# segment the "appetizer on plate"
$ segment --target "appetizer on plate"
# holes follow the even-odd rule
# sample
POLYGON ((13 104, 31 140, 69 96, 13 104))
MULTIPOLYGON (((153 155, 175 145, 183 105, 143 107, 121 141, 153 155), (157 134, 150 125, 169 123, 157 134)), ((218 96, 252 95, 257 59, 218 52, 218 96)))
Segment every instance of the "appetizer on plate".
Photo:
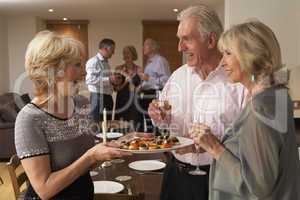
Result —
POLYGON ((149 150, 160 149, 171 148, 175 145, 179 145, 180 143, 176 136, 172 136, 168 137, 167 135, 166 137, 160 136, 156 136, 158 137, 144 138, 135 138, 129 141, 123 141, 122 140, 120 149, 135 150, 149 150))

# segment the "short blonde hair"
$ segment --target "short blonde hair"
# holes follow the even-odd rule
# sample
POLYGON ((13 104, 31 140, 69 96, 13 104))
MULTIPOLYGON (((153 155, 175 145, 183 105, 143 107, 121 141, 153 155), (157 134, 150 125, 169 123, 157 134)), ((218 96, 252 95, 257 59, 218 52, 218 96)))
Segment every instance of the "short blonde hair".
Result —
POLYGON ((256 20, 236 25, 231 28, 224 33, 221 37, 218 44, 218 48, 223 52, 228 50, 236 56, 240 64, 241 68, 249 71, 253 76, 254 74, 256 80, 261 80, 264 78, 268 77, 272 78, 274 72, 278 70, 282 67, 281 53, 280 46, 276 37, 272 30, 267 26, 261 22, 256 20))
POLYGON ((123 54, 124 52, 125 51, 127 50, 131 53, 133 61, 136 61, 138 58, 137 52, 135 47, 131 45, 127 45, 129 46, 125 46, 123 49, 123 54))
POLYGON ((216 34, 217 41, 219 39, 223 31, 223 26, 218 16, 215 11, 211 9, 207 6, 203 4, 198 4, 200 5, 189 7, 180 12, 177 18, 180 22, 181 21, 187 18, 195 18, 197 21, 198 26, 198 30, 200 34, 203 38, 207 38, 212 32, 216 34))
POLYGON ((48 89, 52 86, 55 81, 57 76, 60 75, 67 65, 78 62, 82 62, 82 56, 84 53, 84 47, 82 43, 70 37, 64 35, 60 35, 56 33, 48 31, 42 31, 37 34, 29 44, 26 51, 25 60, 25 67, 27 74, 34 84, 35 88, 35 92, 37 96, 47 93, 48 89))

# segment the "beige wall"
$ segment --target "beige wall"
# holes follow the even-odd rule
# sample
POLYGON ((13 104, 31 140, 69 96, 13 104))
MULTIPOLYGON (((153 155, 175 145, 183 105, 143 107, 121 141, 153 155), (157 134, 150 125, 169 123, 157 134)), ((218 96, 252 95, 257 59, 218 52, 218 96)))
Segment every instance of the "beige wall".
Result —
POLYGON ((10 91, 14 91, 18 93, 32 93, 32 85, 30 81, 25 77, 24 78, 25 72, 24 59, 27 45, 37 32, 37 21, 35 17, 11 17, 7 19, 8 29, 8 47, 9 79, 9 87, 10 91))
POLYGON ((7 38, 7 25, 5 17, 0 16, 0 94, 4 93, 9 91, 9 86, 8 67, 8 62, 7 53, 8 49, 7 38))
MULTIPOLYGON (((0 26, 2 21, 8 23, 7 31, 8 39, 7 37, 8 48, 1 56, 8 58, 8 67, 2 67, 4 62, 0 62, 1 76, 5 76, 7 85, 5 88, 6 91, 15 91, 21 93, 29 93, 33 96, 33 90, 31 82, 25 77, 24 60, 27 45, 32 38, 33 38, 37 31, 43 30, 45 27, 44 23, 40 19, 33 17, 19 18, 21 17, 10 17, 6 20, 0 20, 0 26), (4 56, 6 51, 8 56, 4 56)), ((131 44, 135 45, 139 54, 139 58, 137 64, 142 64, 142 26, 140 21, 95 21, 91 20, 89 26, 89 51, 90 57, 96 55, 99 40, 104 37, 109 37, 115 40, 117 47, 115 53, 110 62, 112 67, 122 63, 122 48, 126 45, 131 44)), ((2 30, 3 26, 1 26, 0 33, 0 40, 5 37, 1 37, 4 30, 2 30)), ((0 89, 3 88, 1 83, 0 89)), ((1 45, 0 52, 2 47, 1 45)))
MULTIPOLYGON (((6 69, 2 67, 3 65, 0 60, 1 73, 2 72, 0 76, 5 76, 7 84, 6 90, 13 91, 17 88, 17 92, 24 93, 29 92, 32 96, 32 84, 24 75, 25 70, 24 67, 24 59, 27 43, 33 38, 37 31, 43 30, 45 28, 45 24, 41 19, 33 17, 8 17, 5 21, 8 25, 7 29, 8 33, 8 45, 7 56, 3 56, 9 58, 7 62, 8 67, 6 69), (16 83, 17 80, 21 81, 16 83)), ((102 38, 107 37, 114 39, 117 45, 115 53, 110 61, 112 67, 113 67, 122 63, 122 48, 127 45, 134 45, 137 49, 139 58, 136 64, 142 65, 142 24, 140 20, 124 21, 90 20, 88 32, 89 40, 89 57, 94 56, 98 49, 98 43, 102 38)), ((217 9, 218 14, 223 18, 224 12, 224 7, 222 6, 217 9)), ((0 42, 3 30, 0 28, 0 42)), ((0 17, 0 27, 2 28, 1 22, 2 22, 0 17)), ((0 90, 3 88, 1 85, 0 90)))
POLYGON ((137 20, 138 21, 107 21, 109 20, 101 21, 92 20, 88 26, 89 48, 89 57, 93 56, 97 53, 98 49, 98 44, 101 39, 105 38, 109 38, 113 39, 116 43, 116 47, 115 54, 111 57, 110 63, 112 67, 123 63, 122 54, 122 48, 127 45, 133 45, 137 48, 139 58, 137 64, 141 65, 142 61, 142 26, 141 21, 137 20))
MULTIPOLYGON (((300 6, 300 1, 296 1, 292 0, 291 1, 273 0, 225 0, 225 27, 227 28, 234 24, 243 22, 248 19, 255 18, 265 23, 272 28, 276 35, 278 39, 281 46, 283 61, 286 66, 291 70, 291 74, 290 91, 293 100, 300 100, 300 89, 299 91, 300 79, 298 78, 300 75, 300 22, 300 14, 299 10, 300 6)), ((300 112, 294 114, 298 117, 300 117, 300 112)))
POLYGON ((224 18, 225 12, 225 7, 223 6, 225 6, 223 2, 221 5, 220 3, 220 5, 215 7, 215 10, 219 17, 224 27, 225 20, 224 18))

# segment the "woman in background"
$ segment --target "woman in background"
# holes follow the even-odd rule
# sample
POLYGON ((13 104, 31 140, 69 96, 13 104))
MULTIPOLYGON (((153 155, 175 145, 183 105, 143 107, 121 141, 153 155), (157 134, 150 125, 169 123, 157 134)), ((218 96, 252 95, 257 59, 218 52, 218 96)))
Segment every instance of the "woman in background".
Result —
POLYGON ((272 30, 264 24, 258 21, 254 21, 234 26, 222 35, 218 45, 223 55, 221 63, 227 72, 230 79, 235 83, 241 83, 248 89, 249 93, 246 106, 234 122, 231 128, 227 129, 226 134, 220 141, 210 132, 210 128, 204 124, 194 124, 191 133, 195 143, 212 155, 214 159, 210 173, 210 188, 209 199, 214 200, 281 200, 300 199, 300 167, 296 144, 292 102, 288 94, 288 90, 284 85, 287 81, 283 79, 283 71, 279 71, 282 66, 280 46, 272 30))
POLYGON ((131 83, 136 87, 140 85, 141 81, 140 75, 143 71, 142 67, 139 66, 134 63, 138 58, 137 52, 134 46, 130 45, 129 46, 125 46, 123 49, 123 59, 125 62, 125 63, 116 67, 116 70, 126 77, 127 82, 131 83))
POLYGON ((121 80, 123 76, 123 83, 113 88, 118 92, 116 99, 117 99, 116 104, 116 119, 121 119, 129 121, 132 120, 137 123, 138 112, 134 102, 136 97, 135 92, 135 88, 141 84, 141 80, 140 76, 144 70, 142 68, 134 63, 138 58, 137 52, 134 46, 130 45, 123 48, 123 59, 125 63, 116 67, 116 72, 119 76, 121 80))
POLYGON ((35 98, 20 111, 16 119, 15 132, 15 143, 18 156, 21 160, 22 165, 30 181, 30 185, 25 195, 25 199, 83 200, 82 199, 90 200, 94 199, 93 184, 88 170, 98 162, 127 155, 113 148, 100 144, 95 146, 88 113, 79 108, 80 102, 77 102, 75 96, 77 92, 78 82, 84 78, 85 74, 83 65, 84 59, 84 47, 80 42, 72 38, 60 35, 48 31, 44 31, 37 34, 33 40, 28 45, 25 58, 26 71, 35 86, 35 98))

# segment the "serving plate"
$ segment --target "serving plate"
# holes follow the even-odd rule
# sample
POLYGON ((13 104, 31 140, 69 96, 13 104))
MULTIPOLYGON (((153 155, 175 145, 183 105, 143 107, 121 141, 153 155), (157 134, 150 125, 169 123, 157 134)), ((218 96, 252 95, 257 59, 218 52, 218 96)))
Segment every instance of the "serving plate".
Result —
POLYGON ((173 145, 172 147, 168 148, 153 149, 141 150, 133 150, 118 148, 118 150, 123 151, 130 152, 136 154, 150 154, 157 153, 166 152, 174 150, 188 146, 194 144, 193 140, 189 138, 182 137, 176 136, 179 141, 179 144, 173 145))

